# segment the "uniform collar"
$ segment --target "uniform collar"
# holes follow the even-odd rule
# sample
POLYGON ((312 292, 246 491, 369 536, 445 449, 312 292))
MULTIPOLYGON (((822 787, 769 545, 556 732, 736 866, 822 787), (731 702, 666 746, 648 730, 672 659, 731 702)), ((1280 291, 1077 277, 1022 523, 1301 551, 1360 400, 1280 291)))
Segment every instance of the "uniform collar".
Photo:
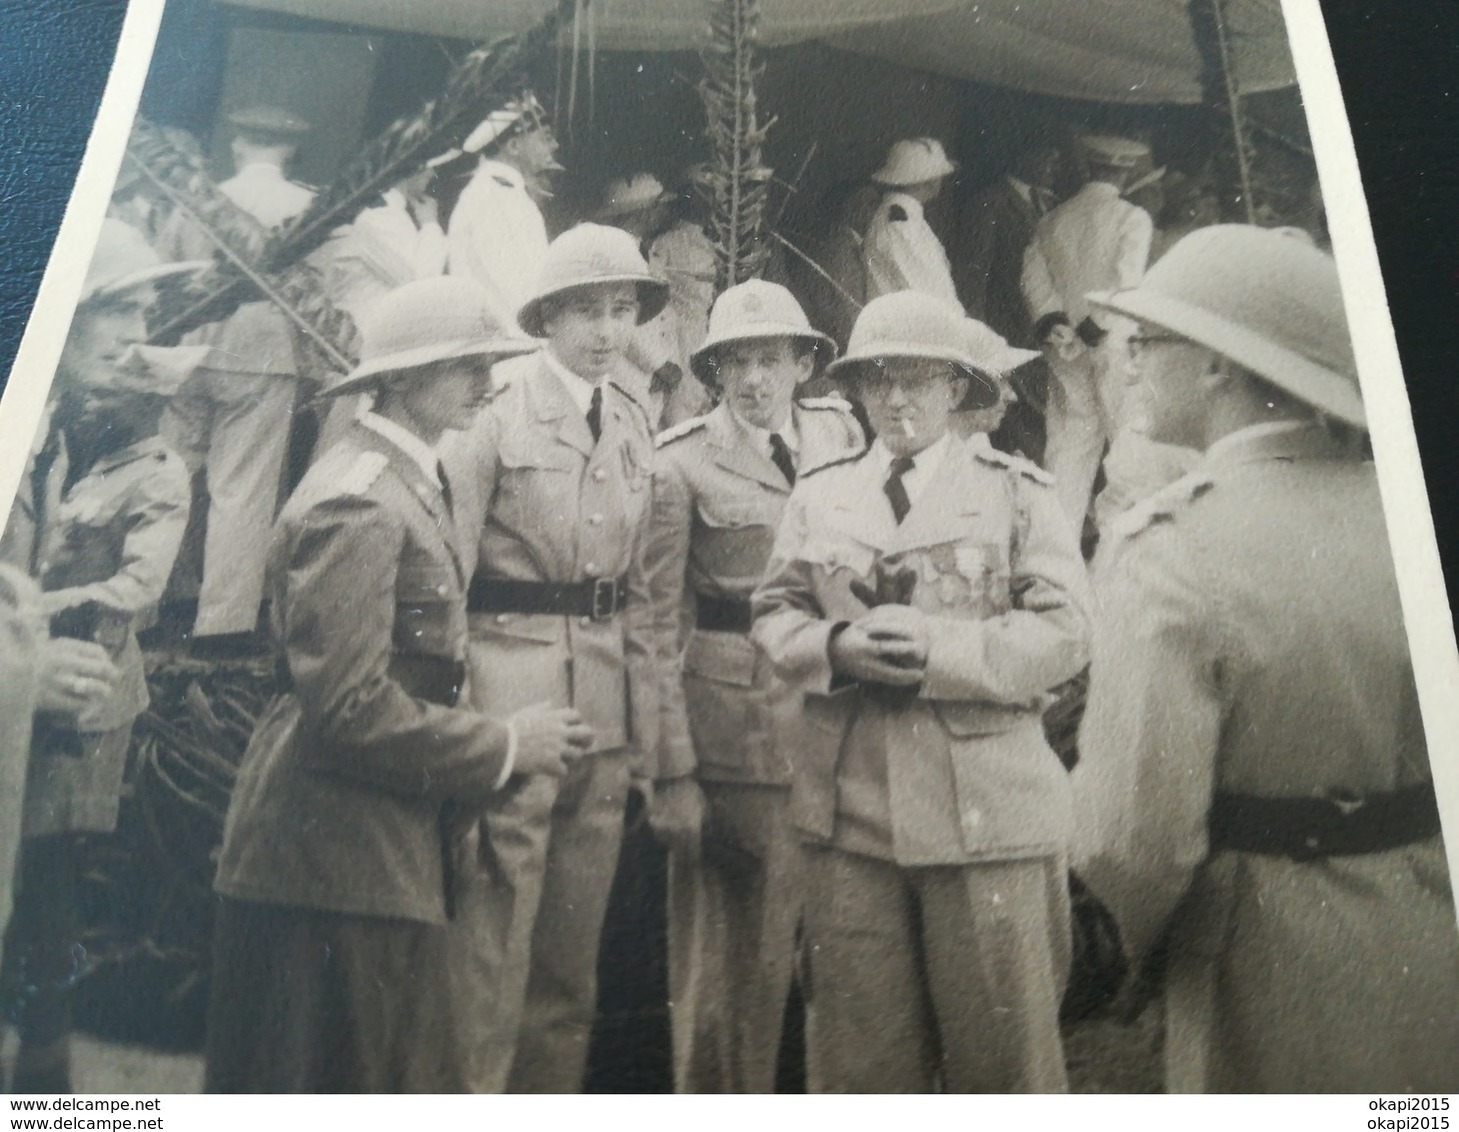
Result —
POLYGON ((556 357, 550 345, 542 350, 542 357, 548 369, 561 381, 569 396, 582 414, 586 415, 590 407, 593 392, 601 383, 595 384, 568 368, 561 360, 556 357))
POLYGON ((799 454, 800 440, 795 420, 795 407, 792 401, 791 409, 783 425, 778 429, 764 429, 745 420, 727 404, 727 412, 733 421, 757 446, 762 452, 770 453, 770 436, 778 432, 792 454, 799 454))
POLYGON ((1204 457, 1205 467, 1228 467, 1269 459, 1329 459, 1343 457, 1344 451, 1338 442, 1319 426, 1306 421, 1274 421, 1248 425, 1220 438, 1209 446, 1204 457))
POLYGON ((359 424, 387 441, 407 456, 418 466, 427 482, 439 488, 442 484, 438 471, 439 457, 435 449, 407 429, 395 422, 372 411, 366 411, 358 417, 359 424))
POLYGON ((525 179, 522 173, 514 166, 494 159, 483 158, 478 167, 479 172, 487 174, 514 189, 525 190, 525 179))
POLYGON ((888 192, 884 198, 883 204, 895 203, 901 205, 912 217, 919 218, 923 216, 923 205, 917 198, 899 190, 893 190, 888 192))

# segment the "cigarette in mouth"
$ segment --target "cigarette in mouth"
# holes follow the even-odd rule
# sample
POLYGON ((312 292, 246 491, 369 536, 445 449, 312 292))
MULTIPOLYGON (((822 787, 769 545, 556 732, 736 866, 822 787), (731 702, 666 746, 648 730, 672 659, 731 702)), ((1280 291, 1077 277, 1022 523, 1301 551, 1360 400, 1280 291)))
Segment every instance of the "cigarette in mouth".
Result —
POLYGON ((907 439, 916 439, 916 430, 911 420, 905 418, 899 422, 901 431, 907 439))

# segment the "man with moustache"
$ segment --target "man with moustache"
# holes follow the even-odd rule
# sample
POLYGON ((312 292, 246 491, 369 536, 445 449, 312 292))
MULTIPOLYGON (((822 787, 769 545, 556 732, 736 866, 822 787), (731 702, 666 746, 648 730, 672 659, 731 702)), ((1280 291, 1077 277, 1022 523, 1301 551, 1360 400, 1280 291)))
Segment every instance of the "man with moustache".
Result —
POLYGON ((981 433, 965 440, 949 428, 954 409, 977 410, 994 404, 1000 359, 976 353, 961 310, 910 291, 868 302, 833 373, 861 397, 878 438, 866 452, 801 478, 788 503, 764 578, 753 595, 754 634, 781 678, 802 694, 792 813, 807 842, 805 933, 809 974, 807 1049, 816 1087, 830 1092, 1061 1091, 1068 1086, 1057 1018, 1070 949, 1066 868, 1071 805, 1066 772, 1044 738, 1041 717, 1052 690, 1086 663, 1089 598, 1078 547, 1047 476, 1026 461, 996 452, 981 433))
POLYGON ((539 352, 501 368, 497 395, 469 430, 453 440, 448 455, 467 570, 475 702, 496 712, 538 702, 574 707, 595 732, 592 752, 565 779, 535 778, 490 811, 485 825, 492 908, 477 909, 480 933, 465 959, 496 1004, 484 1026, 477 1087, 487 1091, 568 1092, 581 1090, 596 1006, 599 941, 622 838, 630 783, 653 775, 642 760, 655 752, 658 697, 641 549, 649 514, 653 444, 645 409, 612 379, 637 328, 667 303, 668 286, 652 275, 632 236, 619 229, 584 223, 553 240, 533 291, 517 315, 522 329, 547 341, 539 352))
POLYGON ((866 440, 847 403, 839 398, 795 399, 796 389, 820 371, 836 352, 831 338, 814 330, 788 289, 754 279, 726 290, 712 307, 708 335, 691 359, 696 375, 723 397, 717 408, 660 435, 655 463, 653 517, 646 556, 663 688, 656 805, 661 824, 684 834, 672 858, 670 940, 676 1089, 681 1092, 773 1092, 781 1030, 792 975, 802 895, 799 845, 788 814, 792 759, 776 718, 795 708, 750 639, 750 594, 763 572, 782 511, 799 474, 863 450, 866 440), (701 790, 709 807, 701 841, 696 818, 701 790))

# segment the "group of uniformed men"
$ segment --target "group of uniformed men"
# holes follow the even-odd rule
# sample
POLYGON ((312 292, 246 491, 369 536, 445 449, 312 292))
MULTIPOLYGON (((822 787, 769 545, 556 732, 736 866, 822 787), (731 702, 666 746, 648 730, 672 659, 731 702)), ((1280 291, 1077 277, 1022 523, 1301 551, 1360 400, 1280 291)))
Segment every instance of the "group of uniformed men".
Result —
MULTIPOLYGON (((402 255, 354 256, 361 361, 331 387, 333 435, 274 523, 264 577, 281 682, 241 765, 220 852, 206 1084, 215 1091, 574 1091, 582 1088, 596 1005, 599 942, 632 790, 670 851, 670 978, 676 1087, 682 1091, 770 1091, 792 981, 805 999, 808 1085, 815 1091, 1062 1090, 1068 1086, 1058 1016, 1070 962, 1069 863, 1110 907, 1136 974, 1125 1000, 1135 1006, 1163 962, 1169 1088, 1449 1092, 1459 1086, 1459 943, 1420 717, 1334 263, 1293 233, 1222 225, 1192 233, 1151 270, 1101 276, 1044 227, 1019 266, 1046 349, 1021 349, 961 308, 920 212, 952 165, 931 138, 897 143, 878 179, 889 188, 865 237, 878 291, 857 314, 843 353, 784 286, 754 279, 720 293, 686 352, 682 317, 652 368, 624 366, 676 295, 643 254, 643 232, 585 222, 549 241, 527 214, 529 184, 556 165, 548 129, 525 100, 488 120, 464 148, 485 152, 445 234, 409 182, 355 224, 402 255), (1089 391, 1117 384, 1144 441, 1207 453, 1193 472, 1151 493, 1103 531, 1092 583, 1078 540, 1093 471, 1058 469, 1078 487, 988 443, 1009 402, 1009 374, 1040 357, 1089 391), (1092 683, 1072 776, 1045 739, 1042 713, 1088 664, 1092 683), (659 431, 675 391, 707 389, 714 405, 659 431)), ((135 635, 160 597, 188 514, 188 475, 157 431, 185 367, 212 392, 215 430, 277 360, 244 347, 183 355, 140 346, 153 280, 180 271, 114 218, 104 227, 27 481, 7 531, 6 595, 20 611, 3 658, 36 673, 19 887, 6 964, 23 969, 16 1089, 65 1089, 78 839, 113 825, 130 722, 147 700, 135 635)), ((620 219, 663 190, 639 177, 614 185, 603 219, 620 219)), ((231 334, 275 314, 263 303, 198 336, 231 334)), ((1133 143, 1098 138, 1090 150, 1123 164, 1133 143)), ((294 127, 257 116, 243 128, 276 138, 294 127)))

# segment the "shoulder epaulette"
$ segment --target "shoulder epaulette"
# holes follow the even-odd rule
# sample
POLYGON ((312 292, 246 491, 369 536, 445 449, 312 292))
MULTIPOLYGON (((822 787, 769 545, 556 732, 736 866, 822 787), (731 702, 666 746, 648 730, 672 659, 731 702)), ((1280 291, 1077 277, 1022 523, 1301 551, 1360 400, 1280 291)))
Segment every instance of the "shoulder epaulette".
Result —
POLYGON ((365 451, 357 454, 339 477, 330 485, 333 489, 332 494, 361 495, 371 487, 388 464, 388 457, 382 453, 373 451, 365 451))
POLYGON ((1208 474, 1194 473, 1181 478, 1119 516, 1110 526, 1111 534, 1123 539, 1130 539, 1153 527, 1172 521, 1180 511, 1209 492, 1216 484, 1208 474))
POLYGON ((860 461, 871 450, 869 445, 857 452, 817 466, 813 468, 803 471, 799 475, 799 481, 803 481, 831 468, 860 461))
POLYGON ((1052 487, 1056 481, 1053 476, 1026 458, 1008 454, 992 447, 987 447, 976 452, 976 458, 988 464, 1017 472, 1026 478, 1041 485, 1052 487))
POLYGON ((888 210, 888 219, 892 221, 905 221, 909 219, 909 215, 904 206, 898 203, 892 203, 888 210))
POLYGON ((656 438, 655 443, 657 448, 662 448, 682 438, 690 435, 705 428, 708 422, 708 414, 688 418, 662 431, 656 438))
POLYGON ((831 395, 801 399, 796 402, 799 408, 824 411, 828 410, 851 414, 852 408, 849 401, 837 395, 831 395))

